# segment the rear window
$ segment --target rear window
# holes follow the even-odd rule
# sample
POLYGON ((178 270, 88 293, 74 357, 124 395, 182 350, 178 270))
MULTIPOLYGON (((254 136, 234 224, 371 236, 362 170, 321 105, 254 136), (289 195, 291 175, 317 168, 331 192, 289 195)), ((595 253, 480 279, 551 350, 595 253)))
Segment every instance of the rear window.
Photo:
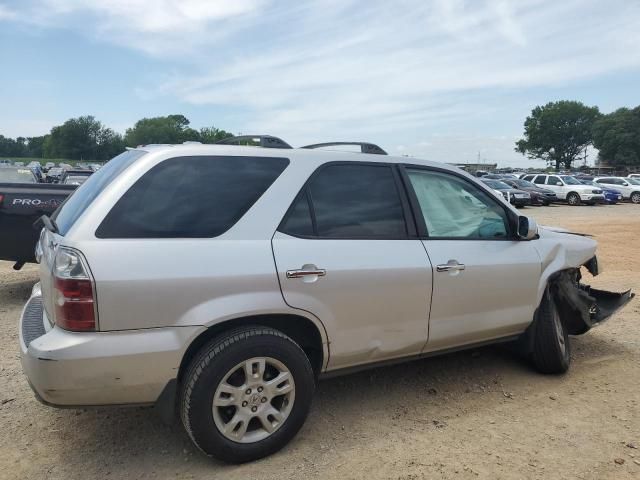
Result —
POLYGON ((233 226, 253 205, 272 184, 284 170, 290 161, 286 158, 254 157, 193 156, 173 158, 158 164, 141 177, 119 200, 96 231, 96 236, 100 238, 205 238, 219 236, 233 226))
POLYGON ((147 152, 139 150, 129 150, 115 157, 107 163, 100 170, 89 177, 59 208, 52 217, 58 228, 58 233, 64 236, 79 217, 100 193, 122 172, 147 152))
POLYGON ((0 167, 0 183, 36 183, 36 181, 33 172, 28 168, 16 168, 0 167))

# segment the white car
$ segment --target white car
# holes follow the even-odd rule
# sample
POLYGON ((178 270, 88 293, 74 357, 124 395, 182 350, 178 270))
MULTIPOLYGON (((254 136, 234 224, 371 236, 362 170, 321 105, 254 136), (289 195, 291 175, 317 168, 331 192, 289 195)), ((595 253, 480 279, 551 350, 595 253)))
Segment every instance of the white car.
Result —
POLYGON ((595 182, 604 186, 605 187, 610 187, 621 192, 624 200, 628 200, 636 204, 640 204, 640 179, 627 177, 599 177, 594 180, 595 182))
POLYGON ((640 179, 640 174, 630 174, 626 177, 629 178, 633 178, 640 179))
POLYGON ((570 205, 574 206, 583 203, 592 204, 601 203, 605 203, 605 198, 602 190, 583 184, 571 175, 527 174, 522 179, 526 180, 555 192, 559 200, 564 200, 570 205))

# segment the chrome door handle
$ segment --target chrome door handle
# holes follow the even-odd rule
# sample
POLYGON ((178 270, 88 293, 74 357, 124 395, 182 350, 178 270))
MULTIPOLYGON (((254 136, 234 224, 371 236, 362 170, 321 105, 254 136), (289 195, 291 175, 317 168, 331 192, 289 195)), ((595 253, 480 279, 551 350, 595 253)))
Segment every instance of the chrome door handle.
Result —
POLYGON ((455 260, 449 260, 447 264, 445 264, 437 265, 436 270, 437 268, 437 272, 444 272, 461 271, 466 269, 465 265, 459 263, 455 260))
POLYGON ((320 277, 326 275, 326 269, 312 269, 308 270, 302 269, 295 270, 286 270, 286 277, 290 279, 297 278, 302 278, 312 276, 316 276, 320 277))

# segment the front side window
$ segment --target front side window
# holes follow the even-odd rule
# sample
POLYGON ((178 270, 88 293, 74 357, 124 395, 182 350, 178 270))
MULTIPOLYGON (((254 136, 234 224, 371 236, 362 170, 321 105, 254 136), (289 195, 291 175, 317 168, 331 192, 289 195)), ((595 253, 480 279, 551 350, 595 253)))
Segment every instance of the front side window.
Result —
POLYGON ((497 199, 493 199, 485 192, 469 182, 454 175, 433 171, 418 169, 408 169, 407 173, 416 196, 425 222, 429 238, 491 239, 503 239, 508 237, 508 219, 505 211, 499 204, 497 199))
POLYGON ((286 158, 214 156, 193 156, 168 159, 155 166, 142 176, 118 201, 97 229, 96 236, 100 238, 206 238, 221 235, 234 225, 256 202, 284 170, 289 162, 286 158))
POLYGON ((562 184, 562 182, 559 177, 555 176, 549 176, 547 180, 547 185, 557 185, 558 183, 562 184))
POLYGON ((293 235, 313 236, 323 238, 366 238, 373 239, 396 238, 406 238, 407 234, 404 212, 392 168, 386 165, 352 164, 334 164, 321 168, 311 179, 292 205, 279 230, 285 233, 293 235))

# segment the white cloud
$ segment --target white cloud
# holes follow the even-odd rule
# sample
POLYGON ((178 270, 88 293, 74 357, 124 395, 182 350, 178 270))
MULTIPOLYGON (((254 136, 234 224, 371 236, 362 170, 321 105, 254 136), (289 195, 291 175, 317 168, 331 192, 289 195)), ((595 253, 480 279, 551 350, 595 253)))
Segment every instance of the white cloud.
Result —
MULTIPOLYGON (((623 0, 517 0, 419 0, 385 1, 328 0, 311 2, 272 0, 159 0, 151 5, 145 0, 32 0, 30 20, 41 26, 79 30, 87 36, 150 54, 172 66, 166 76, 145 84, 132 84, 143 101, 161 102, 166 96, 199 106, 221 107, 242 119, 243 131, 278 133, 294 143, 339 138, 399 138, 396 144, 428 153, 434 138, 424 134, 445 131, 464 139, 472 156, 485 143, 499 150, 504 158, 514 157, 512 136, 522 125, 494 132, 504 139, 473 133, 473 122, 481 129, 504 114, 504 109, 515 107, 503 103, 504 92, 523 91, 536 87, 559 86, 613 72, 640 68, 640 4, 623 0)), ((523 94, 517 106, 525 115, 531 107, 523 94)))
POLYGON ((1 4, 0 5, 0 20, 11 20, 15 18, 16 17, 16 13, 12 10, 11 10, 7 7, 1 4))

